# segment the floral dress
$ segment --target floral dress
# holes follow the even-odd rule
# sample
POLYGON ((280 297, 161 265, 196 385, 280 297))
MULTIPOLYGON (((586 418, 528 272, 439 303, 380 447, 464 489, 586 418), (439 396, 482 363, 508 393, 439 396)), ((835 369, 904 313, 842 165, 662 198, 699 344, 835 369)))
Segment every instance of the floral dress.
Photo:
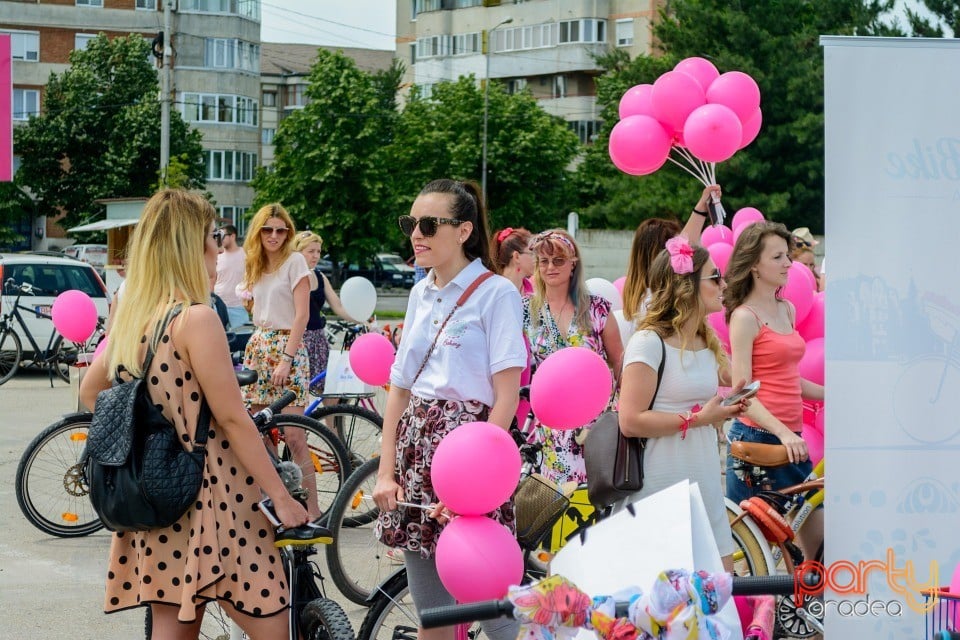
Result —
MULTIPOLYGON (((589 327, 579 327, 574 316, 565 334, 557 326, 547 304, 540 309, 538 324, 533 324, 530 309, 530 298, 523 298, 524 331, 530 346, 534 368, 550 355, 564 348, 573 346, 590 348, 606 360, 606 355, 602 335, 611 311, 610 302, 600 296, 590 295, 589 327)), ((544 461, 542 473, 558 485, 570 481, 586 483, 586 476, 582 445, 575 441, 580 430, 553 430, 542 426, 538 430, 543 443, 544 461)))

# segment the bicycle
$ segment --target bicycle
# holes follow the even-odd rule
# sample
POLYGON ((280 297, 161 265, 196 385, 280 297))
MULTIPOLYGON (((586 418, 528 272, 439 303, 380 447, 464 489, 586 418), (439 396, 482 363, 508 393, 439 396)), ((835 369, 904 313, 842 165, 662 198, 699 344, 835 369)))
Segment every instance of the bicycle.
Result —
MULTIPOLYGON (((316 544, 329 544, 332 540, 329 530, 314 522, 294 529, 283 529, 273 513, 265 511, 264 515, 277 527, 275 546, 280 553, 288 583, 290 608, 289 640, 354 640, 354 634, 347 615, 335 601, 326 597, 321 573, 318 566, 310 558, 316 554, 316 544)), ((215 602, 207 605, 200 637, 215 640, 244 640, 248 637, 227 617, 215 602)), ((279 411, 297 397, 289 390, 279 399, 252 417, 261 434, 268 435, 286 415, 279 411)), ((296 499, 305 505, 308 491, 296 482, 289 484, 285 477, 287 488, 296 499)), ((152 616, 149 607, 145 615, 145 638, 150 640, 152 633, 152 616)), ((282 458, 276 457, 268 446, 268 451, 279 469, 282 458)))
POLYGON ((20 303, 21 297, 25 295, 53 294, 27 283, 17 284, 11 277, 4 282, 4 291, 14 291, 16 296, 9 310, 0 317, 0 386, 14 377, 25 361, 48 371, 51 387, 55 375, 65 382, 70 382, 70 365, 76 363, 79 353, 87 351, 98 343, 103 334, 104 318, 99 318, 94 332, 86 342, 79 344, 71 341, 55 331, 51 334, 45 349, 39 345, 30 330, 21 313, 26 312, 40 318, 52 320, 49 307, 29 307, 20 303), (17 325, 33 350, 25 352, 31 356, 26 359, 20 336, 16 330, 17 325))
MULTIPOLYGON (((37 435, 26 448, 18 465, 15 480, 15 489, 19 506, 28 521, 43 532, 58 537, 81 537, 99 530, 102 526, 87 497, 89 489, 83 476, 80 462, 93 413, 71 413, 37 435)), ((328 511, 351 469, 349 455, 338 437, 324 425, 308 417, 292 414, 281 414, 274 417, 274 426, 264 434, 281 460, 293 460, 293 453, 286 445, 286 434, 292 429, 304 431, 319 509, 328 511)), ((249 384, 256 380, 255 372, 244 370, 236 374, 241 385, 249 384)))
MULTIPOLYGON (((771 482, 767 470, 780 465, 767 462, 786 460, 785 448, 781 445, 733 443, 730 449, 735 471, 747 482, 762 489, 756 496, 738 505, 727 498, 726 503, 731 529, 737 548, 733 555, 735 571, 738 575, 769 575, 777 572, 782 563, 785 572, 791 575, 804 559, 802 551, 792 542, 812 512, 824 502, 824 460, 819 462, 804 482, 775 491, 770 490, 771 482)), ((783 598, 778 602, 776 619, 778 631, 793 637, 804 638, 823 632, 823 604, 819 599, 808 599, 802 607, 797 607, 793 596, 783 598)), ((814 560, 823 561, 823 549, 822 542, 814 560)))

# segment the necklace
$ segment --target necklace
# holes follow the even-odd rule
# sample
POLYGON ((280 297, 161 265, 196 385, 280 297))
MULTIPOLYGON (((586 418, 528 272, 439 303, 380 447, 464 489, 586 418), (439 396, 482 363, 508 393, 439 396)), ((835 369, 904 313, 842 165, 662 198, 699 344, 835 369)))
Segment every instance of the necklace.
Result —
POLYGON ((549 301, 547 301, 548 310, 554 321, 554 323, 557 329, 562 335, 566 336, 566 331, 561 328, 563 323, 562 321, 564 312, 570 302, 569 298, 565 298, 564 302, 555 316, 554 317, 552 307, 549 301))

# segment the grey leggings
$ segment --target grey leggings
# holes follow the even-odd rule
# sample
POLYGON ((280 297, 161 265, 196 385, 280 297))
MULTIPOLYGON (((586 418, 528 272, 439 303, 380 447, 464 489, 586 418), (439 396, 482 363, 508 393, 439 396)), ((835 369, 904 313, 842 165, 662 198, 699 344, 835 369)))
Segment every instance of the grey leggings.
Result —
MULTIPOLYGON (((456 599, 445 589, 438 575, 434 558, 423 559, 418 552, 403 551, 408 578, 409 589, 418 613, 424 609, 454 604, 456 599)), ((519 623, 510 619, 503 618, 481 622, 481 627, 485 635, 491 640, 517 640, 519 629, 519 623)))

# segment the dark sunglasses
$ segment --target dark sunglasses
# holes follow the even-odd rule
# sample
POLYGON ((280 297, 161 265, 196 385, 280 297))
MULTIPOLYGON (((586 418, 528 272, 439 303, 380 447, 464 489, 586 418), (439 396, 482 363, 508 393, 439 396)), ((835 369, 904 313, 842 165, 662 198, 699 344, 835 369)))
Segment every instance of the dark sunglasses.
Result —
POLYGON ((715 280, 719 283, 723 278, 723 277, 719 269, 715 269, 711 275, 701 277, 700 280, 715 280))
POLYGON ((281 237, 286 235, 289 229, 285 227, 278 227, 264 226, 260 228, 260 233, 265 236, 269 236, 275 234, 281 236, 281 237))
POLYGON ((218 248, 222 248, 223 239, 228 234, 222 229, 215 229, 212 234, 217 244, 218 248))
POLYGON ((564 266, 569 262, 573 261, 575 259, 564 257, 551 257, 553 258, 542 257, 537 260, 537 264, 539 268, 546 268, 551 265, 556 268, 560 268, 564 266))
POLYGON ((454 226, 458 226, 464 221, 454 218, 444 218, 432 216, 425 216, 418 219, 408 215, 399 216, 398 220, 401 231, 408 237, 412 236, 415 229, 419 226, 421 234, 425 237, 431 237, 436 235, 440 224, 448 224, 454 226))

